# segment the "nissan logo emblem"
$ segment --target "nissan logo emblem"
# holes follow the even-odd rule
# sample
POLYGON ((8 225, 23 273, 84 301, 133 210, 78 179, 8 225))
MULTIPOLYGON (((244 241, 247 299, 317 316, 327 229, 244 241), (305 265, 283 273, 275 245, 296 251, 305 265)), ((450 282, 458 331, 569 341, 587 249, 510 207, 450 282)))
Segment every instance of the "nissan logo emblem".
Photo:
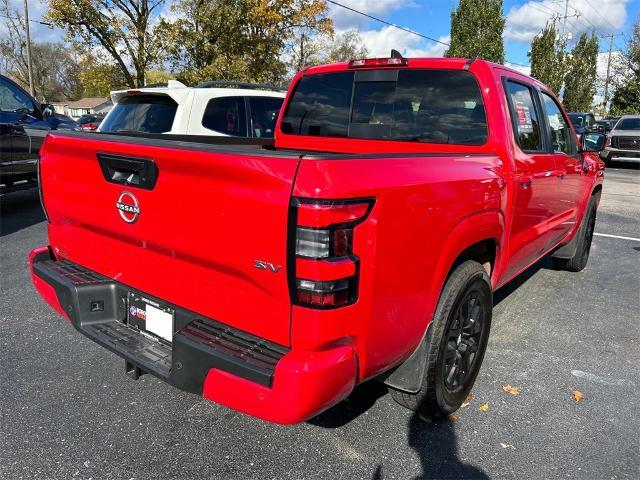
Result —
POLYGON ((119 214, 124 221, 131 224, 136 222, 140 214, 140 208, 137 200, 135 196, 131 193, 127 191, 123 191, 120 195, 116 204, 117 209, 119 214))

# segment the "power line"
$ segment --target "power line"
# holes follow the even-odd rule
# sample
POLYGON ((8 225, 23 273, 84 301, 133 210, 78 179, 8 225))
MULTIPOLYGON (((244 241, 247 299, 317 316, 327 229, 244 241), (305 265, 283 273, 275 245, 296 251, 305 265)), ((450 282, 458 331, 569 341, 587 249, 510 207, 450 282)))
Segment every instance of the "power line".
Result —
POLYGON ((429 40, 446 46, 451 46, 449 44, 415 31, 398 25, 360 11, 345 5, 332 0, 326 0, 327 2, 351 11, 387 25, 421 37, 429 40))
MULTIPOLYGON (((418 36, 437 43, 449 47, 450 44, 436 39, 415 31, 398 25, 387 21, 383 19, 370 15, 366 13, 345 5, 337 2, 333 0, 326 0, 327 2, 343 8, 358 14, 379 22, 398 29, 418 36)), ((530 65, 527 65, 516 62, 512 62, 506 59, 507 63, 524 67, 530 67, 530 65)))
MULTIPOLYGON (((31 19, 27 20, 31 23, 35 23, 47 26, 53 26, 52 24, 42 21, 31 19)), ((11 16, 0 14, 0 17, 16 21, 23 21, 19 18, 16 18, 11 16)))

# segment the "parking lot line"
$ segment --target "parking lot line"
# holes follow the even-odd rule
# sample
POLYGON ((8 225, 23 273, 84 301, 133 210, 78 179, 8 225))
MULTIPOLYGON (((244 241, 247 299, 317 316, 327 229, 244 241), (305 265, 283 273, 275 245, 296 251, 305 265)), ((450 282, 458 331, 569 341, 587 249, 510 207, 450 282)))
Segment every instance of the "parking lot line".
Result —
POLYGON ((622 236, 608 234, 598 233, 594 233, 595 236, 607 237, 612 238, 627 240, 640 242, 640 238, 638 238, 622 236))

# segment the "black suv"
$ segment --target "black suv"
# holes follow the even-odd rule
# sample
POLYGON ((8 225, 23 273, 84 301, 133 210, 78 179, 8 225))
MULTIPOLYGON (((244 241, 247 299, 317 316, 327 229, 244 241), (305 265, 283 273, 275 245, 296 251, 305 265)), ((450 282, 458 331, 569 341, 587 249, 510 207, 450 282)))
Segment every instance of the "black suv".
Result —
POLYGON ((34 185, 37 176, 36 167, 40 147, 48 131, 52 129, 69 128, 68 124, 55 116, 53 107, 48 104, 41 104, 16 83, 7 77, 0 75, 0 183, 2 187, 1 193, 7 193, 15 183, 25 181, 31 182, 20 186, 34 185))

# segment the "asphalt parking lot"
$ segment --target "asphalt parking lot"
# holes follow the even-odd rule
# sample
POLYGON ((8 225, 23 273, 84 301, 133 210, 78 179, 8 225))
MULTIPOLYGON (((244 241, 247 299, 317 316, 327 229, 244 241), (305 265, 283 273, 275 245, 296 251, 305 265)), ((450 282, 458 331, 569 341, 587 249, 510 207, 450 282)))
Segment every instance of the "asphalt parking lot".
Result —
POLYGON ((147 374, 136 382, 124 375, 124 361, 79 334, 40 299, 31 284, 27 266, 27 252, 48 242, 36 192, 21 192, 2 198, 0 225, 1 296, 0 301, 0 479, 114 478, 119 479, 183 478, 348 479, 464 478, 573 478, 596 479, 640 478, 640 376, 640 240, 640 199, 640 171, 630 167, 608 169, 595 232, 624 238, 596 235, 586 271, 576 274, 554 271, 545 259, 498 292, 489 348, 470 403, 459 411, 456 419, 431 425, 394 403, 381 385, 362 385, 349 399, 310 422, 292 428, 268 424, 175 389, 147 374), (503 392, 503 385, 519 387, 518 396, 503 392), (584 395, 578 403, 572 396, 575 389, 584 395))

